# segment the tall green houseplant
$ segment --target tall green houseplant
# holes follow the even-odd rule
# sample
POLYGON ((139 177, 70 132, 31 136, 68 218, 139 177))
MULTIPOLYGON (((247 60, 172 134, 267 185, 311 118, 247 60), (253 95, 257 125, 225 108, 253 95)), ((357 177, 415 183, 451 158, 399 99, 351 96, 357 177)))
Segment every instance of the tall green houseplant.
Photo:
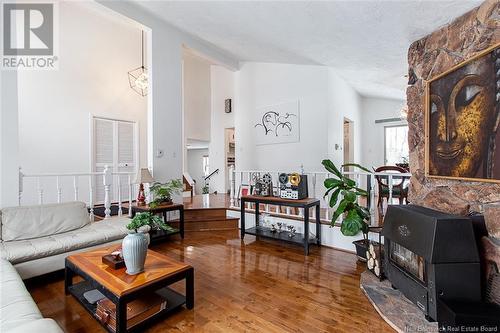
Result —
MULTIPOLYGON (((336 209, 332 217, 331 224, 333 227, 338 219, 342 214, 341 229, 342 234, 346 236, 354 236, 363 231, 366 240, 368 229, 368 222, 370 214, 368 209, 358 204, 358 197, 363 196, 368 197, 368 192, 356 186, 356 182, 344 175, 334 164, 331 160, 326 159, 321 162, 326 170, 334 176, 332 178, 328 178, 323 182, 327 190, 324 197, 330 196, 329 201, 329 206, 336 209)), ((358 164, 345 164, 340 168, 351 167, 355 167, 367 172, 372 173, 368 169, 358 164)))

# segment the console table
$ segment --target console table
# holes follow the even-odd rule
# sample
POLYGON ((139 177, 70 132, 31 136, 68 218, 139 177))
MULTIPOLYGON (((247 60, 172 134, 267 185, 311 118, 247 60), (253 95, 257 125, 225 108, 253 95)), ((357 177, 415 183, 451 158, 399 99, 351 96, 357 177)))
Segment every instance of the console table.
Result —
POLYGON ((303 244, 305 256, 309 254, 309 245, 311 244, 321 245, 320 203, 319 199, 309 198, 298 200, 284 199, 276 197, 268 197, 249 195, 247 196, 242 196, 240 200, 241 208, 241 239, 244 239, 245 234, 249 234, 257 236, 280 240, 298 244, 303 244), (303 208, 304 212, 304 233, 296 233, 294 237, 289 237, 287 232, 272 232, 270 228, 259 226, 259 204, 266 204, 299 208, 303 208), (255 227, 246 229, 245 226, 245 204, 249 202, 255 203, 255 227), (309 234, 309 209, 315 206, 316 235, 311 237, 309 234))
MULTIPOLYGON (((132 217, 134 217, 136 213, 149 212, 153 214, 157 214, 161 213, 163 217, 164 222, 168 222, 167 219, 167 212, 174 211, 179 211, 179 230, 177 231, 169 232, 161 230, 157 231, 150 231, 151 242, 154 243, 168 238, 168 236, 179 233, 182 239, 184 238, 184 205, 182 204, 170 203, 172 204, 161 204, 151 208, 148 204, 144 205, 138 205, 134 203, 131 208, 132 213, 132 217)), ((128 202, 123 206, 128 209, 128 202)))

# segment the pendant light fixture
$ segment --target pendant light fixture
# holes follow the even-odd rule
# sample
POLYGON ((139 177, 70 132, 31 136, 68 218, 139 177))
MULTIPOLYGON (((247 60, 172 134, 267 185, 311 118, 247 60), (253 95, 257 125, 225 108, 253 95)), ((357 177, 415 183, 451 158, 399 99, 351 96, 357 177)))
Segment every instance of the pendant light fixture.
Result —
POLYGON ((141 66, 128 72, 128 76, 130 87, 140 95, 144 97, 148 92, 148 74, 147 69, 144 65, 144 31, 141 31, 141 66))

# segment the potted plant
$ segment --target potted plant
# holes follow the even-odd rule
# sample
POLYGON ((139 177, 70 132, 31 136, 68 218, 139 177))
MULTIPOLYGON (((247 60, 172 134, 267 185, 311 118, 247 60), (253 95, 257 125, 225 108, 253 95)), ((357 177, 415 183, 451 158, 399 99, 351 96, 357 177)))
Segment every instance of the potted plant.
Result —
MULTIPOLYGON (((323 182, 327 190, 324 197, 330 195, 329 206, 336 209, 332 217, 331 226, 334 226, 338 218, 342 215, 342 220, 340 225, 340 229, 343 235, 348 236, 355 236, 362 231, 364 239, 352 242, 356 247, 358 258, 366 260, 366 251, 368 247, 368 221, 370 217, 368 209, 359 205, 357 201, 358 197, 363 196, 368 196, 368 192, 356 186, 356 182, 341 173, 341 171, 336 167, 332 161, 323 159, 322 164, 328 172, 333 173, 333 178, 328 178, 323 182)), ((340 168, 351 167, 355 167, 367 172, 372 172, 358 164, 345 164, 340 168)))
POLYGON ((207 182, 205 182, 203 187, 202 188, 203 203, 203 207, 209 207, 210 196, 209 195, 209 183, 207 182))
POLYGON ((148 212, 141 213, 138 213, 126 227, 127 229, 131 231, 123 240, 122 245, 122 255, 124 259, 127 270, 126 271, 127 274, 132 275, 138 274, 144 270, 144 265, 146 257, 149 240, 146 234, 150 229, 159 230, 174 231, 175 229, 168 225, 158 216, 148 212))
POLYGON ((181 193, 183 189, 183 182, 179 179, 173 179, 165 183, 156 182, 151 185, 150 190, 153 194, 154 200, 149 204, 152 209, 162 204, 172 204, 172 195, 181 193))

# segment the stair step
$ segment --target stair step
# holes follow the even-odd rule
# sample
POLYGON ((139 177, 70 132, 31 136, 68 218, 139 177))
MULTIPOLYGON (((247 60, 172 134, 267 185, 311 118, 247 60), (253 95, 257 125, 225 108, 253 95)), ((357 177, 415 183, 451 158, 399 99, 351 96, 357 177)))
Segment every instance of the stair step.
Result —
POLYGON ((222 209, 209 209, 189 210, 185 210, 184 212, 184 216, 185 220, 192 219, 196 219, 219 218, 223 219, 226 218, 226 209, 224 208, 222 209))
MULTIPOLYGON (((186 231, 203 231, 226 230, 234 230, 238 229, 238 224, 239 218, 224 218, 222 219, 213 219, 201 221, 200 220, 194 221, 185 220, 184 227, 186 231)), ((178 227, 178 221, 174 220, 169 223, 174 227, 178 227)))
POLYGON ((186 217, 185 215, 184 220, 186 223, 193 222, 213 221, 218 220, 226 220, 237 219, 237 220, 240 218, 235 218, 223 216, 219 216, 203 217, 195 217, 197 218, 190 217, 186 217))

